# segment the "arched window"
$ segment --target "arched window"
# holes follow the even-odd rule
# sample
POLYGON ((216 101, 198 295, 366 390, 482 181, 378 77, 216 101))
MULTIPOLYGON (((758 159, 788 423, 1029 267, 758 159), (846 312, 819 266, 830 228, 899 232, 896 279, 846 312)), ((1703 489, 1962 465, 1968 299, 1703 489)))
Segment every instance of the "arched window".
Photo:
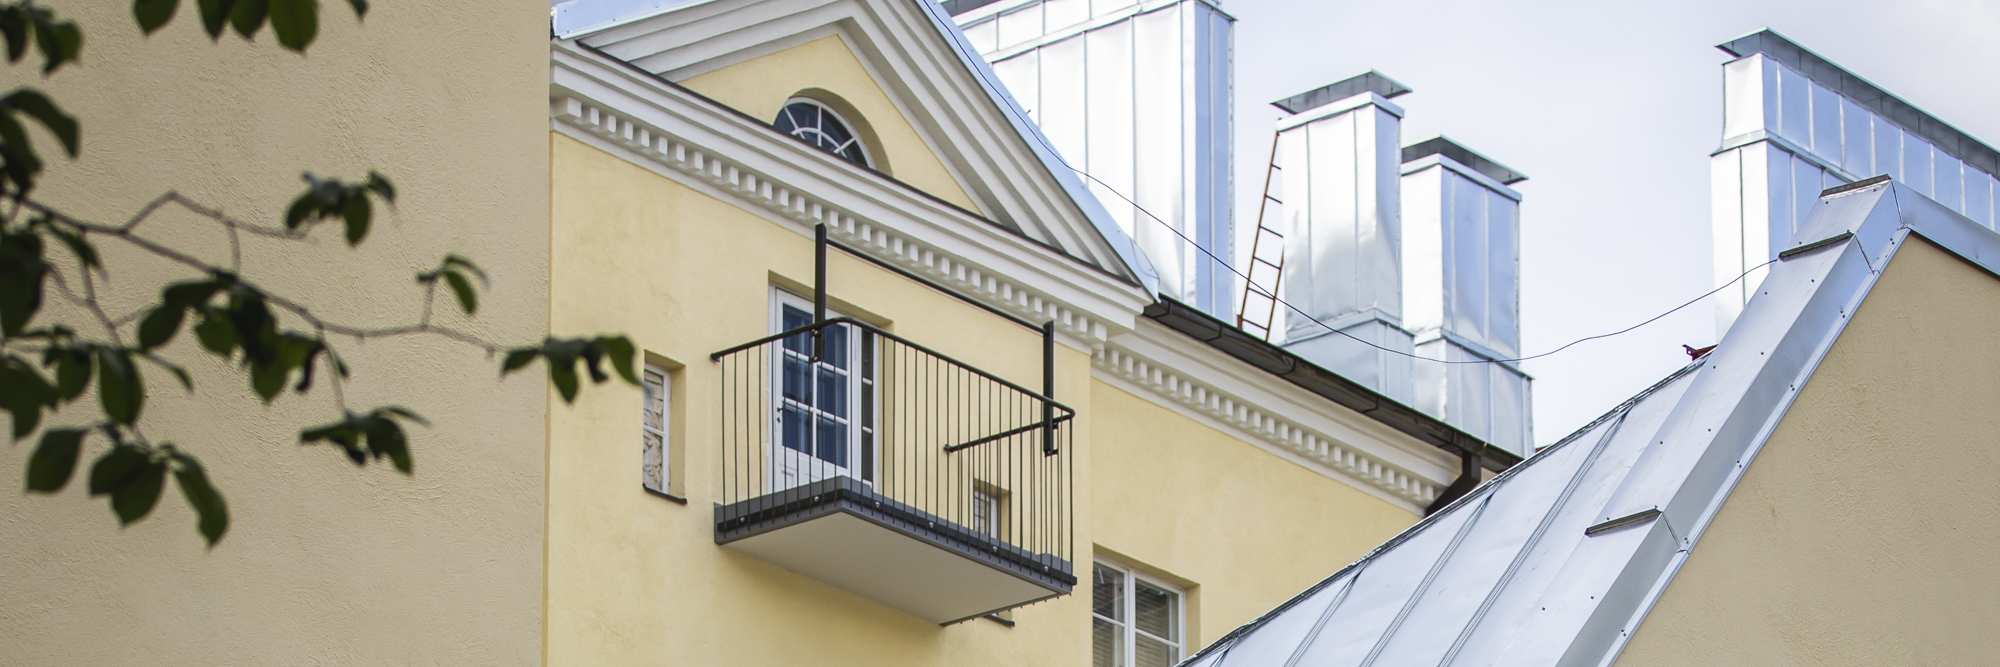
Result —
POLYGON ((781 131, 791 134, 865 168, 871 166, 865 147, 848 124, 837 113, 827 106, 807 98, 794 98, 785 105, 774 122, 774 126, 781 131))

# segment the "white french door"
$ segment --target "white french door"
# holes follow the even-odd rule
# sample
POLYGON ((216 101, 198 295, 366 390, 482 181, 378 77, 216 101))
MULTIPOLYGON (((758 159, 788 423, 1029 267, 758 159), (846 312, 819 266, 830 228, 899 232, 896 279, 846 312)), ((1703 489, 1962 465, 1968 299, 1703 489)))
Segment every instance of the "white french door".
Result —
MULTIPOLYGON (((813 341, 810 333, 788 337, 774 351, 774 382, 772 439, 769 458, 771 491, 781 491, 839 475, 872 482, 874 458, 872 348, 859 329, 843 324, 823 328, 824 353, 819 361, 813 361, 813 341)), ((775 334, 812 324, 812 305, 804 299, 782 291, 774 291, 772 322, 775 334)), ((829 311, 828 318, 841 316, 829 311)))

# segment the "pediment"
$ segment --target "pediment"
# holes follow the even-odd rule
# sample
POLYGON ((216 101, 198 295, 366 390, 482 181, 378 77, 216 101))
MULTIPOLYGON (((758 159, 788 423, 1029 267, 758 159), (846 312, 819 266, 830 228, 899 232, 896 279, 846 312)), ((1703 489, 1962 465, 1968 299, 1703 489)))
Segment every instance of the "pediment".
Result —
MULTIPOLYGON (((652 15, 612 22, 571 35, 559 35, 767 123, 793 95, 836 99, 860 119, 882 160, 877 176, 893 179, 1087 264, 1153 290, 1153 270, 1073 172, 1069 172, 940 8, 927 0, 713 0, 660 7, 652 15)), ((572 4, 612 5, 626 0, 576 0, 572 4)))

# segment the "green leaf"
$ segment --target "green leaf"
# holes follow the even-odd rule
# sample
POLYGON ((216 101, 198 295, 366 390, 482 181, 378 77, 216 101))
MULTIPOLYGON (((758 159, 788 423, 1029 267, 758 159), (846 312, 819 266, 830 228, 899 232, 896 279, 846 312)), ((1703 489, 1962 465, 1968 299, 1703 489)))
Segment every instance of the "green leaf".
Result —
POLYGON ((53 493, 62 489, 72 476, 77 465, 81 442, 88 430, 71 428, 53 428, 44 432, 40 442, 30 458, 27 469, 27 490, 32 492, 53 493))
POLYGON ((220 309, 206 307, 203 311, 202 319, 195 327, 196 336, 204 348, 219 356, 229 357, 238 346, 235 331, 228 318, 220 309))
POLYGON ((174 476, 186 499, 198 518, 198 529, 211 549, 228 530, 229 518, 226 504, 221 494, 212 486, 199 462, 193 457, 175 450, 170 456, 178 464, 174 471, 174 476))
POLYGON ((527 365, 541 355, 541 351, 536 348, 519 348, 509 351, 503 361, 501 373, 503 377, 527 365))
POLYGON ((33 189, 35 176, 42 170, 42 164, 27 136, 25 130, 10 113, 0 113, 0 158, 4 158, 5 173, 8 180, 14 182, 16 193, 25 193, 33 189))
POLYGON ((284 48, 303 53, 316 37, 318 25, 317 0, 268 0, 270 23, 280 43, 284 48))
POLYGON ((66 402, 72 402, 78 398, 88 386, 92 373, 92 355, 86 350, 65 350, 56 354, 53 359, 45 360, 45 365, 50 361, 54 361, 56 370, 56 387, 60 399, 66 402))
POLYGON ((407 440, 400 426, 390 419, 377 417, 367 430, 368 446, 372 453, 379 457, 385 456, 389 458, 396 469, 407 475, 413 473, 413 462, 407 446, 407 440))
POLYGON ((80 127, 76 119, 63 111, 47 97, 38 91, 27 88, 20 88, 0 99, 0 105, 22 112, 36 119, 58 138, 70 157, 76 157, 80 149, 80 127))
POLYGON ((263 26, 268 15, 269 7, 268 0, 235 0, 229 14, 229 20, 231 25, 239 35, 246 39, 253 37, 263 26))
POLYGON ((78 59, 83 40, 81 31, 74 21, 56 21, 51 13, 46 10, 37 11, 31 9, 31 18, 35 24, 36 44, 46 60, 42 71, 45 76, 52 73, 62 65, 78 59))
MULTIPOLYGON (((44 284, 50 267, 43 259, 43 247, 40 238, 31 234, 0 234, 0 336, 9 337, 19 335, 33 319, 42 302, 44 284)), ((0 113, 0 121, 7 117, 0 113)))
POLYGON ((356 246, 364 239, 368 232, 372 214, 372 208, 368 200, 361 196, 354 196, 347 199, 341 209, 341 214, 345 223, 346 241, 351 246, 356 246))
POLYGON ((459 304, 467 315, 475 314, 478 306, 477 295, 468 279, 460 271, 452 270, 444 273, 444 279, 453 292, 459 304))
POLYGON ((0 34, 4 34, 9 62, 18 62, 25 54, 29 44, 29 21, 23 8, 17 5, 13 6, 0 7, 0 34))
MULTIPOLYGON (((388 204, 393 205, 396 197, 396 192, 394 186, 388 179, 378 172, 371 170, 368 174, 365 185, 367 189, 373 191, 388 204)), ((359 5, 365 8, 365 3, 359 5)))
POLYGON ((579 387, 579 383, 574 366, 574 358, 567 364, 556 364, 552 358, 549 368, 550 381, 555 385, 566 404, 573 403, 579 387))
POLYGON ((170 21, 177 11, 179 0, 135 0, 133 8, 135 18, 144 33, 149 35, 170 21))
POLYGON ((202 19, 204 31, 214 40, 218 40, 226 26, 234 8, 236 0, 196 0, 202 19))
POLYGON ((622 336, 600 336, 600 345, 620 376, 630 384, 637 386, 642 384, 635 371, 636 347, 629 338, 622 336))
POLYGON ((144 448, 127 443, 118 443, 98 458, 93 466, 88 482, 88 493, 93 496, 109 494, 126 487, 151 463, 151 453, 144 448))
POLYGON ((163 491, 167 466, 163 461, 149 461, 124 487, 111 491, 111 506, 123 526, 148 516, 163 491))
POLYGON ((154 309, 142 319, 138 328, 138 341, 140 350, 152 350, 165 344, 179 331, 186 312, 186 308, 169 305, 164 305, 154 309))
POLYGON ((348 0, 358 18, 364 18, 369 8, 368 0, 348 0))
POLYGON ((33 432, 38 425, 44 408, 53 409, 58 404, 59 394, 34 367, 18 357, 9 354, 0 358, 0 408, 10 413, 12 424, 12 439, 18 440, 33 432))
POLYGON ((144 403, 144 390, 140 374, 127 351, 108 347, 99 347, 96 351, 99 373, 99 386, 101 406, 109 419, 116 423, 128 426, 136 422, 144 403))
POLYGON ((287 230, 295 230, 307 219, 312 216, 315 209, 312 193, 309 189, 308 192, 299 195, 288 208, 285 218, 284 223, 287 230))

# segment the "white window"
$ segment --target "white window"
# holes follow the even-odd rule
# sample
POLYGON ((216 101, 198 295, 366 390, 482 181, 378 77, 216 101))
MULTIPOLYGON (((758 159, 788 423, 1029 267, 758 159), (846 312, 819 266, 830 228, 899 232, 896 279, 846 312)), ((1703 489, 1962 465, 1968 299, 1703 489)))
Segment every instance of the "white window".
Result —
MULTIPOLYGON (((840 324, 822 329, 824 355, 816 361, 812 359, 814 345, 810 333, 787 337, 777 349, 773 369, 782 390, 774 396, 773 429, 777 434, 771 454, 772 490, 783 490, 840 475, 868 482, 874 481, 874 345, 871 335, 856 327, 840 324)), ((772 333, 795 330, 813 324, 813 303, 801 297, 774 290, 772 333)), ((828 319, 843 315, 828 311, 828 319)))
POLYGON ((667 429, 669 416, 668 401, 670 389, 670 379, 666 370, 653 364, 646 364, 643 386, 644 402, 642 412, 642 482, 647 489, 668 495, 670 478, 667 429))
POLYGON ((1093 667, 1170 667, 1180 661, 1183 655, 1183 598, 1180 589, 1137 573, 1126 567, 1103 561, 1096 561, 1093 572, 1093 667))
POLYGON ((845 120, 830 107, 815 100, 801 97, 789 100, 773 123, 776 128, 863 167, 869 167, 871 163, 867 154, 867 148, 845 120))
POLYGON ((973 493, 972 504, 972 528, 979 534, 996 538, 1000 537, 1000 501, 998 492, 985 488, 976 488, 973 493))

